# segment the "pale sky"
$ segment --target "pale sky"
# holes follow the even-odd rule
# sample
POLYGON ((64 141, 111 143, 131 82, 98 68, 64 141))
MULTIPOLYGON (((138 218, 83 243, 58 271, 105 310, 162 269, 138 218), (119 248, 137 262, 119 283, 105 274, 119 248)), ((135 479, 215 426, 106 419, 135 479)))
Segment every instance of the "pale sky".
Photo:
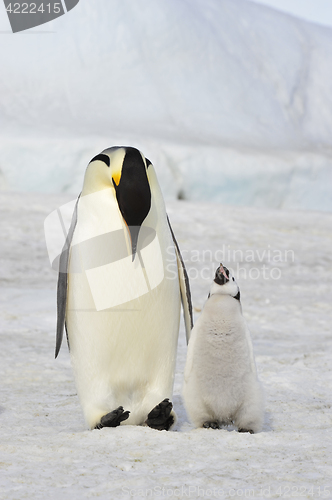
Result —
POLYGON ((247 0, 250 1, 254 1, 274 8, 286 12, 313 22, 325 25, 332 27, 332 0, 247 0))

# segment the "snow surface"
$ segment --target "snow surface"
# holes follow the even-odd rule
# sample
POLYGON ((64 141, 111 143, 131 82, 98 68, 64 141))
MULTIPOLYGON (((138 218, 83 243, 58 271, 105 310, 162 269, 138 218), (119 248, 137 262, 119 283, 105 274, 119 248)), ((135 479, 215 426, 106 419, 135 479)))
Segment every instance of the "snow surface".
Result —
POLYGON ((91 2, 81 0, 71 12, 37 30, 1 37, 0 62, 4 77, 0 81, 0 186, 17 191, 77 192, 80 188, 85 168, 91 158, 106 147, 117 144, 137 146, 154 163, 166 197, 278 208, 332 210, 332 91, 332 30, 314 25, 246 0, 95 0, 91 2))
POLYGON ((332 418, 331 335, 332 314, 331 305, 331 233, 332 215, 317 212, 279 211, 175 201, 168 203, 168 212, 189 272, 196 318, 206 299, 213 272, 221 260, 238 273, 243 310, 252 335, 258 372, 266 392, 266 413, 263 431, 255 435, 240 434, 233 430, 193 429, 186 416, 181 396, 181 389, 186 352, 184 326, 181 326, 173 403, 179 418, 175 430, 169 432, 130 426, 90 431, 86 428, 76 393, 67 349, 62 347, 58 360, 54 360, 55 333, 56 273, 50 269, 43 233, 43 221, 51 211, 70 200, 68 195, 3 193, 0 198, 1 261, 0 270, 1 399, 0 404, 0 500, 99 498, 103 500, 139 498, 253 498, 257 499, 284 498, 332 498, 331 466, 332 460, 331 431, 332 418))

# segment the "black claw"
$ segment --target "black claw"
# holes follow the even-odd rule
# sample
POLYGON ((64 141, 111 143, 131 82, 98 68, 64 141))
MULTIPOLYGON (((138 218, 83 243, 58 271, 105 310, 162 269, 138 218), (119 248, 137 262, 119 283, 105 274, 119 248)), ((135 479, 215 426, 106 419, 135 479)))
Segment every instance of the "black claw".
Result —
POLYGON ((122 421, 126 420, 129 416, 130 411, 124 411, 123 407, 119 406, 118 408, 107 414, 102 417, 100 423, 95 426, 95 429, 100 429, 104 427, 115 427, 119 426, 122 421))
POLYGON ((169 399, 165 399, 155 407, 148 415, 148 417, 145 423, 150 427, 159 430, 169 430, 172 425, 173 425, 174 421, 174 417, 170 414, 172 410, 173 406, 172 402, 169 401, 169 399))
POLYGON ((254 434, 254 431, 250 429, 246 429, 242 428, 237 430, 239 431, 237 432, 243 433, 247 433, 254 434))
POLYGON ((203 426, 205 428, 219 429, 220 427, 218 423, 218 422, 215 421, 211 422, 208 421, 204 423, 203 426))

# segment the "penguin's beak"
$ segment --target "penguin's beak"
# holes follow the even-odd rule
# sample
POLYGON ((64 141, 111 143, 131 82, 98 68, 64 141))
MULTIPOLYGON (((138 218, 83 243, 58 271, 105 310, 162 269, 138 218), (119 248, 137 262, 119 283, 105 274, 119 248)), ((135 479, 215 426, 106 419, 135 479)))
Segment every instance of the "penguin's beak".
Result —
POLYGON ((220 271, 226 279, 226 281, 229 281, 229 270, 220 263, 220 267, 219 269, 220 271))
POLYGON ((124 220, 125 224, 128 230, 130 238, 132 250, 132 262, 134 261, 137 251, 137 245, 140 228, 140 226, 128 226, 128 225, 125 219, 124 220))
POLYGON ((135 226, 131 226, 129 227, 128 227, 131 240, 132 250, 132 262, 134 261, 137 251, 137 245, 140 228, 140 227, 135 226))
POLYGON ((223 285, 227 283, 229 280, 229 270, 220 263, 220 267, 216 269, 215 277, 214 281, 219 285, 223 285))

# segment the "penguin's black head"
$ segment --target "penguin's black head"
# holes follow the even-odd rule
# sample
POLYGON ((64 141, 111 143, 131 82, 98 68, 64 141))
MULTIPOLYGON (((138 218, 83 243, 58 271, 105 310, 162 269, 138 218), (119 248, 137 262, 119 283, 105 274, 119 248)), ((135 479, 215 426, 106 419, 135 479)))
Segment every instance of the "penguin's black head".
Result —
POLYGON ((146 169, 146 165, 140 152, 136 148, 128 147, 124 157, 119 183, 117 184, 114 178, 112 179, 115 190, 119 208, 124 219, 128 227, 131 236, 133 261, 136 253, 138 237, 141 225, 149 213, 151 206, 151 192, 146 169))
POLYGON ((220 265, 217 269, 215 275, 214 282, 219 285, 223 285, 227 283, 229 280, 229 270, 224 266, 220 263, 220 265))
POLYGON ((229 295, 234 298, 240 301, 240 291, 234 277, 227 268, 220 263, 220 265, 217 269, 215 275, 214 281, 210 290, 210 295, 217 294, 225 295, 229 295))
POLYGON ((114 188, 119 209, 128 228, 131 239, 133 260, 136 254, 138 238, 140 229, 151 208, 151 191, 147 173, 147 169, 152 163, 142 155, 138 149, 131 147, 112 147, 105 150, 99 155, 94 158, 90 163, 97 160, 104 162, 109 168, 111 181, 114 188))

